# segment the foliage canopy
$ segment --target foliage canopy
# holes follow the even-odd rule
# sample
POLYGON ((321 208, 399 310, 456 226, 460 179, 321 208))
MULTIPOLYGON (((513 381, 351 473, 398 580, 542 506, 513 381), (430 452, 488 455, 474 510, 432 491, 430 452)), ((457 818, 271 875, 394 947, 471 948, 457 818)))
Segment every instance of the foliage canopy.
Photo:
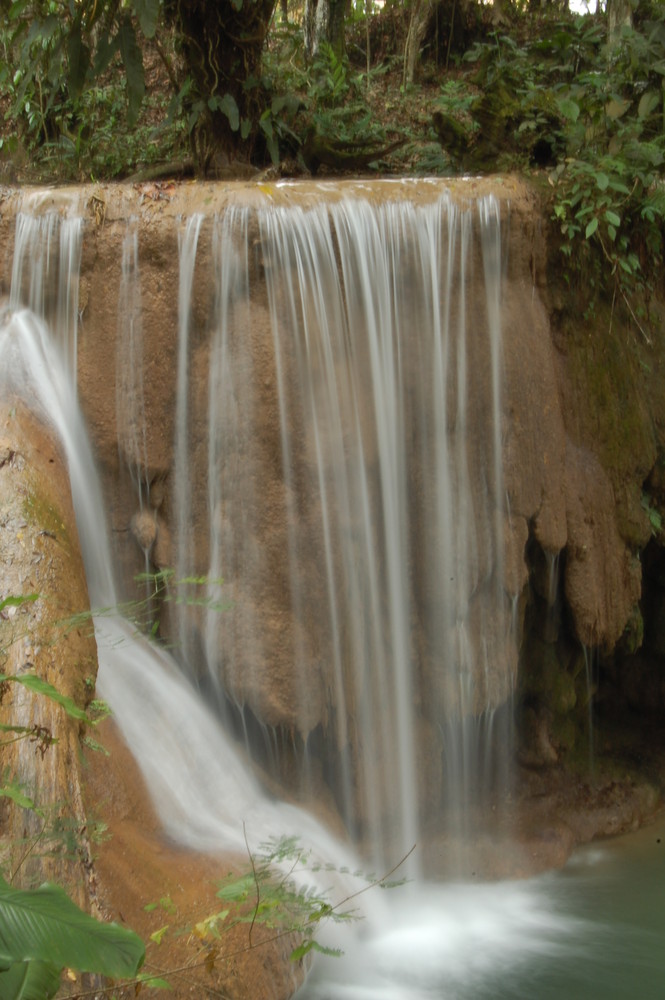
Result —
POLYGON ((227 176, 241 169, 271 167, 287 177, 321 167, 335 171, 380 169, 407 174, 439 174, 517 170, 548 180, 550 211, 571 278, 578 274, 594 295, 605 291, 624 302, 648 337, 649 305, 661 264, 665 205, 665 5, 655 0, 611 0, 596 14, 573 14, 563 2, 452 0, 388 0, 380 10, 372 0, 352 0, 344 22, 344 45, 308 41, 313 8, 330 0, 305 0, 305 8, 267 0, 123 0, 17 0, 3 5, 0 40, 5 56, 0 73, 0 101, 6 124, 0 143, 9 175, 27 179, 99 179, 131 175, 143 178, 187 172, 227 176), (410 37, 424 24, 416 83, 408 84, 406 68, 410 37))

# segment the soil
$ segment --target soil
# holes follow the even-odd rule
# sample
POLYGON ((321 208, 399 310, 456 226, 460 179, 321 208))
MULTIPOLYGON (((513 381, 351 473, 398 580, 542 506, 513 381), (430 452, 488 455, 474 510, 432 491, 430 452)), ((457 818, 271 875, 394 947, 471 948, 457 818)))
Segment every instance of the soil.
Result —
MULTIPOLYGON (((248 996, 288 997, 302 981, 305 969, 302 961, 290 962, 289 955, 298 942, 292 934, 283 935, 260 924, 234 923, 234 911, 219 926, 219 935, 205 935, 197 925, 223 908, 215 893, 221 879, 231 873, 244 874, 252 869, 248 857, 203 856, 174 845, 165 838, 136 763, 111 721, 107 719, 95 733, 109 755, 87 751, 84 773, 84 796, 93 805, 91 828, 100 832, 95 848, 93 883, 96 904, 105 919, 111 919, 134 930, 147 944, 147 957, 142 973, 168 980, 171 987, 168 995, 174 999, 220 997, 226 1000, 242 1000, 248 996)), ((135 997, 135 984, 116 989, 117 997, 135 997)))

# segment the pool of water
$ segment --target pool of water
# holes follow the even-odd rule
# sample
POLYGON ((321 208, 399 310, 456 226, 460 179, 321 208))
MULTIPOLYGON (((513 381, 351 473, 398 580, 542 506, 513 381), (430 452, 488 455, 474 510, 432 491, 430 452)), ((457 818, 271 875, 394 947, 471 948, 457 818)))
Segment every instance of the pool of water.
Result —
POLYGON ((377 893, 390 898, 373 903, 364 920, 347 928, 343 958, 318 960, 297 1000, 494 1000, 665 1000, 665 815, 657 823, 629 837, 597 843, 576 852, 564 869, 524 881, 477 885, 459 884, 403 888, 377 893))

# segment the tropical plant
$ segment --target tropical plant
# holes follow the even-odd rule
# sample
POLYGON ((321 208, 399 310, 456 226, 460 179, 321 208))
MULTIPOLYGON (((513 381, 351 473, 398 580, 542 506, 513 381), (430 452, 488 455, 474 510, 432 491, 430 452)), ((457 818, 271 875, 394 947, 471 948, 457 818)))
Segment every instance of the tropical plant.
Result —
POLYGON ((60 887, 47 883, 34 890, 21 890, 10 885, 0 877, 0 996, 5 1000, 45 1000, 55 995, 60 986, 61 972, 66 968, 95 973, 114 978, 135 977, 145 959, 145 948, 140 938, 131 931, 116 924, 97 921, 77 907, 60 887))
MULTIPOLYGON (((144 960, 145 949, 140 938, 130 930, 96 920, 78 908, 60 886, 46 883, 34 889, 17 888, 0 875, 0 997, 4 1000, 45 1000, 56 993, 60 985, 61 972, 65 968, 115 977, 136 976, 144 960)), ((61 693, 49 682, 33 673, 15 674, 0 673, 0 702, 11 685, 18 685, 35 695, 49 699, 62 708, 69 717, 79 723, 93 724, 91 716, 68 696, 61 693)), ((0 725, 3 736, 0 746, 19 740, 31 740, 43 758, 56 741, 49 730, 38 724, 24 726, 7 722, 0 725)), ((0 797, 10 800, 15 807, 35 813, 46 823, 48 819, 28 791, 5 769, 0 779, 0 797)), ((0 601, 0 617, 3 622, 13 617, 10 613, 38 599, 37 594, 7 596, 0 601)), ((17 869, 11 873, 10 880, 16 876, 17 869)))

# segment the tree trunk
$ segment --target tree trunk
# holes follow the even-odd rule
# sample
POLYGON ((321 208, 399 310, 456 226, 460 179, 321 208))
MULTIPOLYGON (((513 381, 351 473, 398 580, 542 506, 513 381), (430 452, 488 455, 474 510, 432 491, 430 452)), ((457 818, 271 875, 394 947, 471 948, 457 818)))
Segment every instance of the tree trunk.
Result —
POLYGON ((303 22, 305 49, 307 59, 314 57, 318 52, 322 42, 329 43, 337 58, 341 60, 345 53, 345 40, 344 33, 346 0, 306 0, 303 22))
POLYGON ((415 74, 420 55, 420 51, 431 19, 435 4, 435 0, 414 0, 408 33, 405 47, 404 64, 404 82, 409 85, 414 82, 415 74))
POLYGON ((608 38, 610 49, 614 47, 620 39, 621 33, 624 26, 632 27, 632 8, 630 0, 607 0, 608 38))
POLYGON ((251 154, 252 140, 258 134, 260 116, 264 108, 264 96, 260 84, 262 56, 266 34, 277 0, 244 0, 238 10, 231 0, 165 0, 164 9, 167 23, 174 27, 185 76, 191 79, 192 86, 187 97, 194 151, 200 172, 205 173, 218 161, 234 159, 248 160, 251 154))

